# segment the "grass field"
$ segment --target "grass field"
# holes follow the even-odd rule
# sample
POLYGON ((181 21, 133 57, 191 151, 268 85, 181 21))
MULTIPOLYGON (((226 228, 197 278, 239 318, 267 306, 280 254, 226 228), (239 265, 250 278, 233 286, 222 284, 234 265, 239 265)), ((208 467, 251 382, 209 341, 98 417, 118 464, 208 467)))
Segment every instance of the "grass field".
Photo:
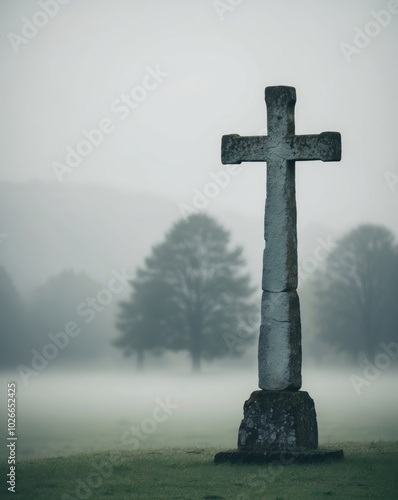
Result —
MULTIPOLYGON (((300 500, 330 498, 341 499, 398 499, 398 442, 357 443, 345 442, 322 447, 326 449, 344 448, 345 457, 344 461, 318 464, 278 466, 274 464, 260 466, 256 465, 215 465, 212 459, 218 450, 213 448, 199 449, 166 449, 160 450, 104 452, 22 461, 18 464, 16 477, 17 489, 16 498, 33 500, 110 499, 193 499, 221 499, 244 500, 256 499, 285 500, 300 500)), ((12 492, 8 496, 3 481, 1 496, 11 498, 12 492)), ((5 478, 6 470, 4 462, 1 466, 1 477, 5 478)))
MULTIPOLYGON (((343 448, 346 458, 342 463, 278 466, 246 466, 214 465, 213 460, 215 452, 235 448, 244 402, 256 387, 256 373, 205 373, 199 377, 188 374, 173 374, 155 373, 138 376, 128 373, 47 373, 36 378, 27 387, 19 382, 17 394, 17 445, 16 498, 21 499, 157 499, 222 499, 247 500, 259 498, 273 500, 330 498, 343 499, 398 499, 398 375, 394 372, 384 372, 357 395, 350 381, 351 372, 336 371, 331 373, 317 371, 304 373, 305 388, 315 400, 321 446, 335 449, 343 448)), ((11 498, 12 493, 7 492, 6 439, 6 418, 0 420, 0 440, 5 445, 0 448, 0 498, 11 498)), ((0 398, 2 416, 6 414, 5 394, 4 390, 0 398)), ((7 375, 0 381, 3 388, 10 379, 7 375)))

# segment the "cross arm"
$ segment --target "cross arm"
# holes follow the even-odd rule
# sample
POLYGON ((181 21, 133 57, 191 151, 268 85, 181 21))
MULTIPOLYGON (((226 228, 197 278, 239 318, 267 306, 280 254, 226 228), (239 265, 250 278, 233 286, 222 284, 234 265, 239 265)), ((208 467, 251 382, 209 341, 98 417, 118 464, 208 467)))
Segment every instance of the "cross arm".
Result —
POLYGON ((272 140, 267 136, 241 136, 237 134, 226 135, 222 137, 222 149, 221 160, 223 164, 239 164, 242 162, 262 162, 271 160, 277 158, 285 160, 301 161, 314 160, 320 160, 325 162, 341 160, 341 135, 337 132, 324 132, 318 135, 287 135, 281 140, 272 140))
POLYGON ((232 134, 222 136, 222 147, 221 158, 222 164, 239 164, 243 161, 250 162, 266 161, 266 156, 267 136, 241 136, 237 134, 232 134))
POLYGON ((297 161, 316 160, 320 160, 326 162, 341 160, 341 134, 337 132, 324 132, 318 135, 303 135, 286 137, 287 150, 283 155, 285 159, 297 161))

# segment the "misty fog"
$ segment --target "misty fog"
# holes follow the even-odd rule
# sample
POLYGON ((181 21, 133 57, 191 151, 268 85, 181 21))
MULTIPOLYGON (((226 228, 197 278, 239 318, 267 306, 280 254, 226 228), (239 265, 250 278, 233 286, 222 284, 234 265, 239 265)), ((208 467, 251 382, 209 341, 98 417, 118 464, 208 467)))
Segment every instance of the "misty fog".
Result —
MULTIPOLYGON (((44 373, 26 387, 20 383, 18 392, 19 408, 18 428, 20 437, 19 452, 22 458, 64 455, 76 452, 116 449, 130 450, 169 447, 187 447, 191 448, 212 447, 236 448, 238 426, 243 416, 243 403, 257 387, 257 374, 255 366, 250 370, 209 370, 200 377, 181 371, 170 372, 155 371, 149 374, 138 375, 129 371, 120 372, 115 370, 44 373), (161 421, 153 425, 153 413, 160 401, 170 405, 169 410, 160 412, 161 421), (132 426, 141 430, 139 438, 134 438, 132 426)), ((351 375, 363 376, 363 370, 303 370, 303 390, 308 390, 314 400, 317 413, 320 443, 348 441, 398 440, 398 401, 396 395, 398 374, 388 369, 357 394, 350 380, 351 375)), ((2 374, 2 384, 8 379, 2 374)))

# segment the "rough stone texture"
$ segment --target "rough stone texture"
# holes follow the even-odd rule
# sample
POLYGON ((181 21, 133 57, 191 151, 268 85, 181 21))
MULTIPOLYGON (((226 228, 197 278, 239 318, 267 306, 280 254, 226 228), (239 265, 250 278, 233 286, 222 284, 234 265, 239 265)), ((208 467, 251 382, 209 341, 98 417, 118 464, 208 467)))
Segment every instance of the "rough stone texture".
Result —
MULTIPOLYGON (((295 126, 294 111, 296 100, 296 93, 293 87, 277 86, 265 88, 268 135, 257 137, 242 137, 236 134, 222 137, 222 163, 240 163, 244 161, 267 161, 267 192, 264 229, 265 247, 263 258, 263 274, 262 287, 264 292, 271 292, 282 294, 297 290, 297 248, 295 182, 295 161, 313 160, 336 161, 341 160, 341 135, 335 132, 325 132, 318 135, 295 136, 295 126)), ((282 320, 272 317, 263 319, 260 333, 259 356, 259 379, 261 388, 273 390, 291 389, 298 390, 301 385, 301 331, 298 300, 290 298, 286 308, 289 320, 282 320)), ((281 298, 282 303, 287 298, 281 298)))
POLYGON ((279 293, 263 292, 261 314, 261 322, 258 354, 259 376, 259 388, 266 390, 280 391, 287 390, 299 390, 301 386, 301 331, 299 299, 296 290, 279 293))
POLYGON ((341 160, 341 137, 340 133, 334 132, 324 132, 318 135, 286 136, 283 142, 277 143, 273 142, 268 136, 241 136, 237 134, 226 135, 222 137, 222 155, 221 159, 223 164, 239 164, 243 162, 263 162, 272 159, 279 159, 295 161, 309 161, 320 160, 326 162, 341 160))
POLYGON ((340 133, 334 132, 324 132, 318 135, 304 135, 300 136, 286 137, 286 141, 283 153, 281 149, 281 152, 287 160, 301 161, 320 160, 324 162, 337 161, 341 161, 341 137, 340 133))
POLYGON ((328 451, 318 451, 296 452, 285 451, 283 452, 272 452, 268 453, 264 452, 246 451, 237 451, 233 450, 224 452, 220 452, 215 455, 214 460, 215 464, 231 463, 232 464, 268 464, 268 463, 284 465, 315 463, 319 463, 344 459, 344 455, 343 450, 328 451))
POLYGON ((262 287, 264 291, 281 292, 296 289, 298 284, 297 277, 297 251, 295 177, 295 162, 278 160, 268 161, 267 174, 267 193, 265 209, 264 229, 265 247, 263 259, 263 272, 262 287))
POLYGON ((290 392, 254 391, 244 405, 244 418, 240 426, 238 441, 238 449, 244 451, 278 452, 287 451, 304 451, 318 448, 318 432, 314 402, 306 391, 290 392))

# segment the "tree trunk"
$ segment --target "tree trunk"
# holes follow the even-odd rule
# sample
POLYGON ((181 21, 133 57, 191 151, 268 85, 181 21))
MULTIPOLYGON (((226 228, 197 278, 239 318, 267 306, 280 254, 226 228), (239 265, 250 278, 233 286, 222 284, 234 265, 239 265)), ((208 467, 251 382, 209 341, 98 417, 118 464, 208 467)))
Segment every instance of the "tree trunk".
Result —
POLYGON ((377 338, 376 333, 374 329, 373 312, 374 304, 373 295, 371 275, 370 277, 367 273, 366 275, 362 277, 363 301, 363 311, 364 333, 365 338, 366 354, 369 361, 373 362, 375 357, 376 352, 377 338))
POLYGON ((376 352, 376 340, 374 334, 373 324, 372 317, 372 308, 373 304, 369 302, 365 304, 363 316, 364 330, 365 343, 365 347, 367 359, 371 362, 373 362, 375 357, 376 352))
POLYGON ((138 350, 137 353, 137 371, 139 372, 143 372, 144 370, 144 350, 138 350))
POLYGON ((200 355, 192 354, 192 371, 195 373, 199 373, 201 370, 201 360, 200 355))
POLYGON ((201 330, 197 327, 193 327, 191 333, 191 348, 192 370, 195 374, 201 371, 201 330))

